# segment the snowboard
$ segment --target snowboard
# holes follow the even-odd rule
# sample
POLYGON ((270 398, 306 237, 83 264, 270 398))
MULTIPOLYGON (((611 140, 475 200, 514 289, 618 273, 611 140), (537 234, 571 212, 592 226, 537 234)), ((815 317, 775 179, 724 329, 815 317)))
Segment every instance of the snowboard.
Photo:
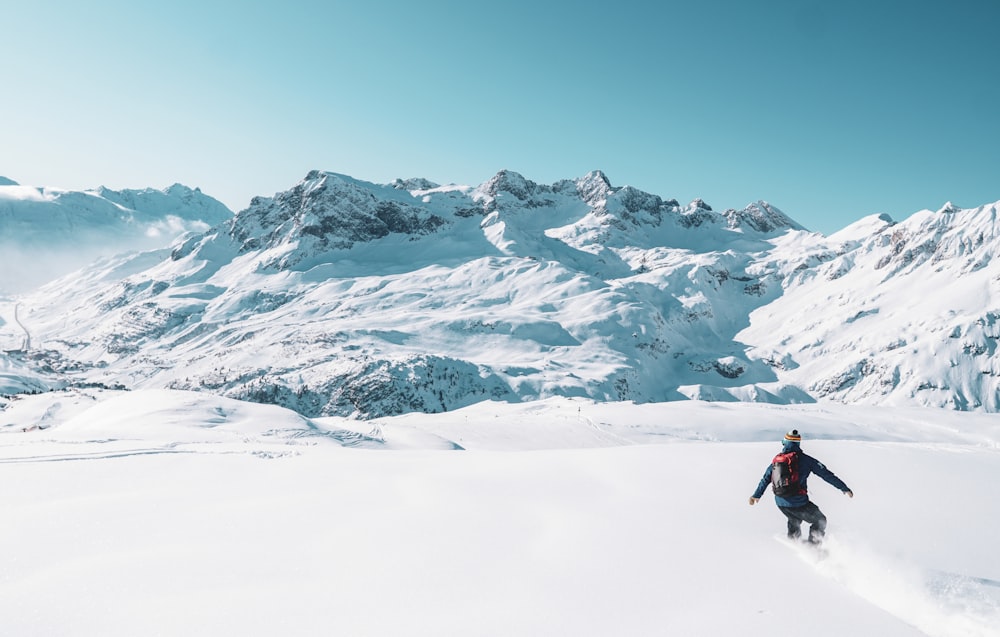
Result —
POLYGON ((821 543, 810 542, 807 540, 790 538, 786 536, 776 536, 776 540, 788 546, 805 558, 814 561, 819 561, 829 556, 829 550, 821 543))

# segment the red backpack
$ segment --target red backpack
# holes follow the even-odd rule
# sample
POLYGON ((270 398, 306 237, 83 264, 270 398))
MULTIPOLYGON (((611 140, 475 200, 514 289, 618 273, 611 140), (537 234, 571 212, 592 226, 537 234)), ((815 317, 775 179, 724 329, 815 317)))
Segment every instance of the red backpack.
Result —
POLYGON ((771 482, 774 494, 778 496, 806 495, 807 491, 800 482, 799 465, 799 451, 784 452, 774 457, 772 464, 771 482))

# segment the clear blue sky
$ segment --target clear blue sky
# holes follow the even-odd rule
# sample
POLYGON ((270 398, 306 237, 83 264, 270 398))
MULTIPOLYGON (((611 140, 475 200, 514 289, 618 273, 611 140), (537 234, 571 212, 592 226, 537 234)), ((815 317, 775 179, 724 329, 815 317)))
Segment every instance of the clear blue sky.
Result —
POLYGON ((418 175, 438 182, 477 185, 505 167, 543 184, 602 168, 615 185, 631 185, 683 203, 699 196, 719 210, 764 198, 812 230, 830 233, 867 214, 887 212, 897 219, 951 201, 966 208, 1000 200, 1000 3, 995 0, 787 0, 562 2, 526 1, 337 2, 175 0, 171 2, 33 0, 5 5, 0 23, 0 174, 27 184, 82 188, 164 187, 175 182, 196 186, 239 211, 252 197, 290 188, 311 169, 330 170, 377 182, 418 175))

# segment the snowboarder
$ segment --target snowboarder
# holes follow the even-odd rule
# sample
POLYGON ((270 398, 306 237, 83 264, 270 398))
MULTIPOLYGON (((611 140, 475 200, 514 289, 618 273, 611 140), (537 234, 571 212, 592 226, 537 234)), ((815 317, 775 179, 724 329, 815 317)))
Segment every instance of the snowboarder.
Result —
POLYGON ((778 454, 767 468, 755 491, 748 501, 751 506, 757 503, 762 496, 768 484, 772 485, 777 506, 787 519, 787 537, 794 540, 801 539, 801 523, 806 522, 810 523, 808 542, 812 544, 820 544, 824 536, 827 522, 827 518, 809 498, 806 485, 806 481, 810 473, 816 474, 849 497, 853 498, 853 493, 843 481, 816 459, 802 452, 800 447, 801 437, 798 431, 794 429, 784 436, 782 453, 778 454))

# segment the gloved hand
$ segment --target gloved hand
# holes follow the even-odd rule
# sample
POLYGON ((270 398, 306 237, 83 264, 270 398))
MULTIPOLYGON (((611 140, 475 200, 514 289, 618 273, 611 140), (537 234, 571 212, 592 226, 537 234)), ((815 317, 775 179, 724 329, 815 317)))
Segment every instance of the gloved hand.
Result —
POLYGON ((853 498, 853 493, 851 490, 847 490, 843 492, 846 495, 850 498, 853 498))
POLYGON ((756 504, 757 503, 759 499, 752 496, 749 499, 749 504, 752 506, 756 504))

